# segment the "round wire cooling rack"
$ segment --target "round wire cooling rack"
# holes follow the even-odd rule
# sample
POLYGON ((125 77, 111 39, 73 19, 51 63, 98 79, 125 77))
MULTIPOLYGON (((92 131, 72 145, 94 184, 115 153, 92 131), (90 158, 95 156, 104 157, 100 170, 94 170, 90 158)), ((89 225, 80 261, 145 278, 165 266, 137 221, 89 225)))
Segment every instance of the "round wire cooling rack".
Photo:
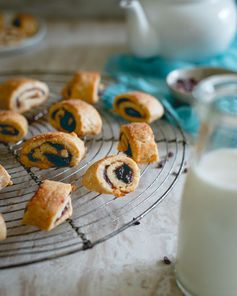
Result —
MULTIPOLYGON (((7 225, 8 233, 7 239, 0 243, 0 269, 16 267, 52 259, 67 255, 90 248, 99 243, 104 241, 135 224, 162 201, 175 184, 182 172, 185 160, 186 143, 184 134, 179 126, 172 126, 161 120, 152 125, 159 151, 160 162, 158 163, 140 166, 141 176, 139 186, 135 192, 129 194, 123 198, 116 198, 110 195, 103 195, 87 191, 80 182, 82 176, 89 165, 105 156, 118 153, 117 148, 120 126, 124 121, 103 108, 101 103, 96 106, 103 118, 103 129, 101 135, 94 138, 84 138, 87 150, 87 154, 77 167, 69 168, 53 168, 46 170, 41 170, 36 168, 26 169, 18 161, 18 153, 22 143, 11 145, 0 144, 0 162, 8 171, 12 177, 13 185, 6 188, 0 192, 0 211, 4 216, 7 225), (21 221, 27 201, 31 198, 37 188, 39 183, 46 179, 75 184, 78 189, 72 194, 73 214, 71 219, 49 232, 44 232, 30 226, 22 225, 21 221)), ((30 72, 0 73, 0 82, 13 76, 22 75, 45 81, 50 87, 50 98, 46 105, 26 114, 30 124, 27 138, 53 130, 46 118, 47 107, 53 102, 59 100, 62 87, 71 77, 73 73, 51 72, 39 72, 34 71, 30 72)), ((105 77, 102 81, 105 86, 112 82, 105 77)))

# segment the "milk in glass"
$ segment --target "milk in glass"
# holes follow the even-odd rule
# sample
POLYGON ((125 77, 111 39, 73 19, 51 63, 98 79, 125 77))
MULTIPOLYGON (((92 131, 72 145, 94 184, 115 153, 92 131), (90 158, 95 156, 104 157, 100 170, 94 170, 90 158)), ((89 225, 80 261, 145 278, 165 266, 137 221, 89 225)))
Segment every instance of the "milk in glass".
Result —
POLYGON ((237 296, 237 290, 237 75, 224 76, 210 78, 199 85, 196 93, 202 104, 201 111, 202 132, 200 134, 195 155, 192 160, 183 191, 181 206, 179 226, 177 256, 175 268, 177 282, 185 295, 198 296, 237 296))

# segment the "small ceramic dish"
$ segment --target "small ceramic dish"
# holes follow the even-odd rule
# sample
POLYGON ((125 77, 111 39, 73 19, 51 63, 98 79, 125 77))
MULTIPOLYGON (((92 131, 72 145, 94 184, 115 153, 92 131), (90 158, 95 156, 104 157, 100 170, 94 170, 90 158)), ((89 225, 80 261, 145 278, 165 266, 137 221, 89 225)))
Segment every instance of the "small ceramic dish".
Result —
MULTIPOLYGON (((43 40, 47 32, 47 26, 44 20, 37 17, 34 18, 37 20, 38 25, 38 29, 36 33, 31 36, 25 37, 14 43, 4 44, 0 44, 0 56, 2 56, 23 52, 26 50, 24 49, 29 49, 38 44, 43 40)), ((9 24, 12 20, 16 13, 6 11, 4 12, 4 16, 5 22, 9 24)))
POLYGON ((196 67, 192 68, 184 68, 175 70, 169 73, 166 79, 166 82, 173 96, 179 101, 187 103, 192 104, 193 100, 192 93, 194 89, 198 84, 198 83, 204 79, 214 75, 229 74, 237 74, 237 72, 225 68, 209 67, 196 67))

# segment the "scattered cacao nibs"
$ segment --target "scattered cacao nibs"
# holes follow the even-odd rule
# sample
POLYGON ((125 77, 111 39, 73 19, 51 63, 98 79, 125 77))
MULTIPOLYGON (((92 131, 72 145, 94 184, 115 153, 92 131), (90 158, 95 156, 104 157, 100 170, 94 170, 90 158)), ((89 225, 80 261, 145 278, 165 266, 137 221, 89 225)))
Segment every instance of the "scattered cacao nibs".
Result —
POLYGON ((83 250, 86 250, 92 248, 93 246, 90 240, 85 240, 83 243, 83 250))
POLYGON ((176 82, 176 87, 181 91, 188 92, 192 92, 195 87, 198 83, 198 82, 199 81, 194 78, 189 78, 185 79, 178 79, 176 82))
POLYGON ((183 172, 181 173, 186 174, 187 174, 188 170, 188 168, 184 168, 183 172))
POLYGON ((170 151, 171 152, 167 152, 169 153, 167 154, 169 158, 173 157, 174 155, 174 153, 170 151))
POLYGON ((160 169, 164 167, 164 161, 160 161, 157 166, 158 169, 160 169))
POLYGON ((140 225, 140 221, 137 221, 134 217, 133 219, 134 223, 132 224, 136 225, 140 225))
POLYGON ((163 260, 164 264, 169 265, 172 263, 170 259, 166 256, 164 256, 163 260))

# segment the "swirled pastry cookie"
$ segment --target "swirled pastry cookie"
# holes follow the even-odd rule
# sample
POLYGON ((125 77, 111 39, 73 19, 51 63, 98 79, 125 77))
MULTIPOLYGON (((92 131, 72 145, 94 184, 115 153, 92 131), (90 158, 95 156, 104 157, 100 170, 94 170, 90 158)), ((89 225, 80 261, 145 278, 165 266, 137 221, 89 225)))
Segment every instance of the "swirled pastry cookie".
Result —
POLYGON ((0 214, 0 241, 5 240, 7 236, 7 230, 6 226, 5 221, 1 213, 0 214))
POLYGON ((160 102, 154 97, 146 93, 135 91, 121 94, 115 97, 114 102, 114 112, 118 113, 122 117, 127 120, 133 122, 145 122, 150 123, 160 118, 164 113, 164 109, 160 102))
POLYGON ((140 172, 138 167, 136 163, 132 159, 122 155, 113 155, 100 160, 94 163, 86 172, 82 179, 82 184, 88 189, 96 192, 115 195, 117 197, 121 197, 125 195, 130 192, 134 191, 138 185, 140 176, 140 172))
POLYGON ((47 99, 49 94, 49 90, 46 84, 42 82, 36 80, 25 78, 19 78, 21 77, 12 79, 6 81, 0 85, 0 109, 7 110, 11 110, 20 113, 30 110, 30 109, 43 103, 47 99))
POLYGON ((118 150, 126 154, 138 163, 149 163, 154 162, 159 160, 158 151, 153 132, 150 126, 146 123, 130 123, 132 124, 122 125, 120 129, 120 138, 118 146, 118 150))
POLYGON ((29 14, 24 13, 20 13, 16 15, 12 21, 12 26, 18 29, 27 36, 31 36, 33 35, 37 32, 38 28, 38 23, 35 17, 29 14))
POLYGON ((85 154, 85 149, 84 142, 78 138, 76 134, 73 133, 71 134, 60 132, 51 132, 43 134, 34 137, 28 140, 24 143, 20 152, 20 156, 19 158, 22 164, 26 167, 37 167, 42 169, 46 169, 52 167, 64 167, 68 166, 72 167, 77 165, 85 154))
POLYGON ((67 85, 63 88, 62 94, 64 99, 80 99, 90 104, 94 104, 99 100, 98 93, 99 86, 100 80, 100 75, 98 72, 80 71, 74 75, 73 79, 69 81, 67 85))
POLYGON ((0 165, 0 190, 4 188, 9 185, 12 185, 13 184, 11 180, 11 177, 2 165, 0 165))
POLYGON ((53 125, 52 126, 58 130, 68 132, 75 132, 79 136, 96 135, 101 132, 102 125, 102 121, 100 115, 94 107, 87 103, 78 99, 79 100, 69 100, 56 103, 51 106, 48 113, 49 122, 53 125))
POLYGON ((60 182, 45 180, 39 187, 36 193, 28 203, 26 207, 23 219, 23 224, 27 224, 38 227, 42 230, 50 230, 62 223, 71 216, 73 211, 71 201, 72 184, 65 184, 60 182))
POLYGON ((16 112, 12 111, 0 111, 0 142, 11 143, 15 143, 23 139, 23 137, 27 135, 28 129, 28 123, 24 116, 21 115, 16 112))

